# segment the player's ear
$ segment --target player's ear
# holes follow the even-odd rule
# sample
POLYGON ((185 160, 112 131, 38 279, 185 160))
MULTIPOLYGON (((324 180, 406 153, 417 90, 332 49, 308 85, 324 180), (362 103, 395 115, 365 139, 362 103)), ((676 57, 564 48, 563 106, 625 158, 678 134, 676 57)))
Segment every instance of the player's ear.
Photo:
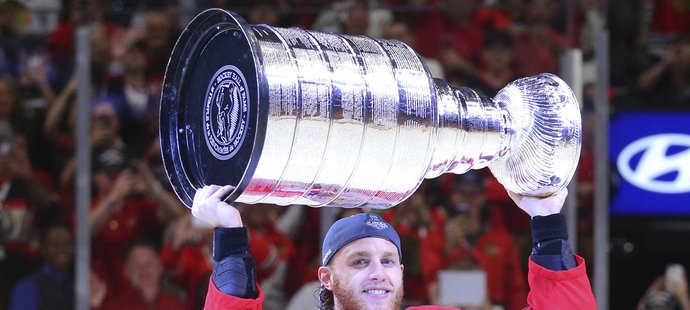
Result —
POLYGON ((322 266, 318 268, 317 274, 320 282, 322 286, 329 290, 332 290, 333 283, 332 278, 332 272, 330 268, 326 266, 322 266))
POLYGON ((401 272, 404 272, 404 265, 402 264, 400 264, 401 272))

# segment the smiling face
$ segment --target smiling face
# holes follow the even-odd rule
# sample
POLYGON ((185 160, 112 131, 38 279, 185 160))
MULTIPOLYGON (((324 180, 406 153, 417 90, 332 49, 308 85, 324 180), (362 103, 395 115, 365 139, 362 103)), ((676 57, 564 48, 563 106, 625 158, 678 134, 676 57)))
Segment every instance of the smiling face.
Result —
POLYGON ((403 294, 403 266, 400 262, 398 251, 394 244, 387 240, 380 238, 370 237, 353 241, 342 248, 337 252, 328 266, 320 267, 318 272, 320 281, 325 288, 333 292, 335 304, 335 309, 365 309, 370 310, 377 309, 384 310, 399 309, 403 294))

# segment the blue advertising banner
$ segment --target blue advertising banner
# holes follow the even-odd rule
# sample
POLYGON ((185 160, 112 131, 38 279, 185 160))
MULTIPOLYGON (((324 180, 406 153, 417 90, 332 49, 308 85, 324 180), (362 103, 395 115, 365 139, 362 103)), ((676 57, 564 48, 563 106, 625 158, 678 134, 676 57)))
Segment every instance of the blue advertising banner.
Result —
POLYGON ((611 198, 611 215, 656 215, 660 216, 677 215, 690 215, 690 113, 635 113, 630 112, 614 114, 610 122, 609 151, 612 171, 617 171, 620 178, 617 190, 611 198))

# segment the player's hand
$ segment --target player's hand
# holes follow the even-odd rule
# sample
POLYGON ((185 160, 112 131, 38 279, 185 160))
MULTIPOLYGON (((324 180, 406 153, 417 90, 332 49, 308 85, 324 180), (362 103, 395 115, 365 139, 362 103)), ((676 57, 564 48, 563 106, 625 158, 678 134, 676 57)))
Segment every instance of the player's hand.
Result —
POLYGON ((214 227, 241 227, 243 226, 240 214, 238 210, 229 204, 221 200, 229 194, 234 188, 228 185, 224 186, 212 185, 207 185, 197 191, 193 200, 192 213, 194 216, 206 222, 214 227))
POLYGON ((520 208, 532 217, 539 216, 544 216, 559 213, 563 206, 568 193, 567 188, 563 188, 551 196, 543 198, 527 196, 508 191, 508 194, 511 198, 518 206, 520 208))

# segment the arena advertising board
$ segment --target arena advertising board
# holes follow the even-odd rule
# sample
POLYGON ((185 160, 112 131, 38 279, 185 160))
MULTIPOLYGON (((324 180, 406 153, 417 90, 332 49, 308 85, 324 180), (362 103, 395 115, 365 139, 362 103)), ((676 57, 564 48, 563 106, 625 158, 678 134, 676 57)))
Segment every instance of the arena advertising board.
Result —
POLYGON ((628 112, 615 114, 611 119, 609 133, 609 151, 612 171, 615 178, 613 194, 611 198, 611 215, 656 215, 661 216, 690 215, 690 113, 654 113, 628 112))

